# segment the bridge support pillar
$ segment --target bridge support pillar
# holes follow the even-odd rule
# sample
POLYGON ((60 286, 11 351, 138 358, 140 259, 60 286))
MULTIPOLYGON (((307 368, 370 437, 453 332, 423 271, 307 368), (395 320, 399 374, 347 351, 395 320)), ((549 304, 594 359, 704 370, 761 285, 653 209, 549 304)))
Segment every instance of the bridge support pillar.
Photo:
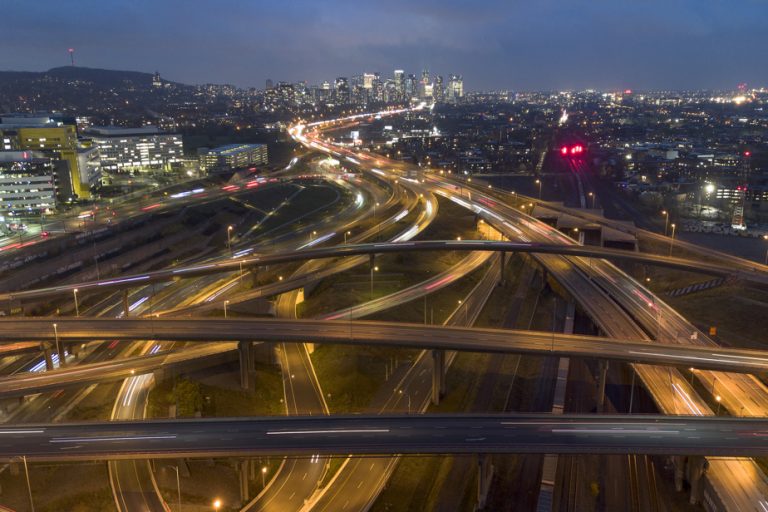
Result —
POLYGON ((674 479, 675 487, 676 491, 681 492, 683 489, 683 484, 685 469, 685 460, 683 456, 673 456, 674 474, 674 479))
POLYGON ((445 350, 439 349, 435 349, 431 351, 432 353, 433 368, 432 379, 432 403, 435 405, 439 405, 441 399, 445 394, 445 350))
POLYGON ((600 359, 599 362, 598 390, 597 388, 597 408, 598 412, 604 412, 605 406, 605 393, 607 377, 608 365, 608 361, 600 359))
POLYGON ((482 509, 485 507, 491 484, 494 469, 489 455, 485 454, 479 454, 478 459, 478 486, 477 505, 476 509, 482 509))
POLYGON ((703 456, 693 456, 689 458, 688 463, 689 481, 691 486, 690 503, 694 505, 700 503, 703 493, 703 478, 708 469, 708 462, 703 456))
POLYGON ((124 289, 122 295, 123 315, 125 318, 129 317, 130 313, 129 300, 129 289, 124 289))
POLYGON ((504 286, 505 284, 505 274, 506 256, 506 252, 502 250, 500 257, 500 277, 499 286, 504 286))
POLYGON ((250 389, 253 364, 251 341, 240 341, 238 344, 240 371, 240 379, 241 387, 244 391, 250 389))
POLYGON ((50 344, 46 343, 41 343, 41 349, 43 353, 45 362, 46 370, 49 371, 53 370, 52 350, 50 344))
POLYGON ((243 503, 250 501, 249 488, 249 475, 250 465, 248 460, 244 460, 240 462, 239 480, 240 488, 240 498, 243 503))

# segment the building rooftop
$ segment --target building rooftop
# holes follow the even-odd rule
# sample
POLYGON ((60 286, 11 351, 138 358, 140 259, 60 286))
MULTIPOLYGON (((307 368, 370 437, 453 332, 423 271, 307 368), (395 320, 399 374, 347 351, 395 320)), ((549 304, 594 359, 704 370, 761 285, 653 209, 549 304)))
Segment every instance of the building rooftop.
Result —
POLYGON ((222 146, 209 150, 208 154, 221 155, 228 155, 235 154, 240 152, 247 151, 257 148, 265 146, 265 144, 230 144, 222 146))
POLYGON ((148 126, 133 128, 127 128, 115 126, 93 126, 87 129, 87 133, 94 135, 111 136, 122 136, 145 135, 161 134, 165 133, 155 126, 148 126))

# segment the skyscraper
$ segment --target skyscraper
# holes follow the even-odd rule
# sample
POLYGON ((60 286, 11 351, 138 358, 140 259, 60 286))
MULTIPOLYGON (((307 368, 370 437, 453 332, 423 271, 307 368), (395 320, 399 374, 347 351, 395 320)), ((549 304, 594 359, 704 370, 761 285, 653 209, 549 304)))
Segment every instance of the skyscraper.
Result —
POLYGON ((345 104, 349 103, 350 96, 349 95, 349 85, 347 77, 338 77, 335 82, 335 101, 340 104, 345 104))
POLYGON ((421 78, 419 84, 418 95, 420 99, 427 99, 427 85, 430 84, 430 79, 429 70, 425 68, 422 72, 421 78))
POLYGON ((443 103, 445 100, 445 92, 443 82, 443 75, 436 75, 435 82, 433 88, 432 95, 435 103, 443 103))
POLYGON ((416 76, 412 74, 409 74, 405 82, 405 91, 406 99, 410 100, 412 98, 416 96, 417 92, 417 83, 416 76))
POLYGON ((405 78, 403 70, 394 70, 394 77, 395 101, 401 101, 405 98, 406 94, 405 87, 405 78))
POLYGON ((447 98, 448 102, 453 103, 458 103, 463 96, 463 79, 461 75, 451 75, 449 80, 447 92, 447 98))

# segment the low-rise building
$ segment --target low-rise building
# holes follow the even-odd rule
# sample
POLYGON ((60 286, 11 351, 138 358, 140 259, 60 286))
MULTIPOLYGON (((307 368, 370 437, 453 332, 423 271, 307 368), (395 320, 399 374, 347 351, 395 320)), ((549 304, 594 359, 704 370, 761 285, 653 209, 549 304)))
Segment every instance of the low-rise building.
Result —
POLYGON ((230 144, 213 149, 203 150, 200 153, 200 167, 201 171, 209 173, 226 172, 255 165, 266 165, 268 162, 268 152, 266 144, 230 144))
POLYGON ((139 128, 126 128, 111 126, 91 127, 86 132, 92 141, 93 145, 99 149, 102 169, 114 172, 146 172, 159 170, 166 171, 171 171, 180 166, 183 158, 183 140, 180 134, 162 132, 159 128, 152 126, 147 126, 139 128))
POLYGON ((52 159, 47 157, 42 152, 20 151, 0 151, 0 214, 11 215, 26 213, 38 213, 48 211, 54 208, 56 204, 56 167, 52 159))

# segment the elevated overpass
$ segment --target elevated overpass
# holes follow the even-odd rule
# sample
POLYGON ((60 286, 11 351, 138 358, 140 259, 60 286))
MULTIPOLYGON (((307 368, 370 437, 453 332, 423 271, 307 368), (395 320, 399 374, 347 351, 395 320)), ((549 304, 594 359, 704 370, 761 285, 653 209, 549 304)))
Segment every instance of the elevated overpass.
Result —
POLYGON ((710 262, 591 246, 475 240, 443 240, 436 241, 385 242, 315 248, 236 259, 229 259, 218 262, 186 266, 100 280, 29 290, 0 293, 0 302, 7 301, 42 298, 73 293, 76 289, 80 293, 136 287, 152 283, 226 272, 237 272, 241 270, 276 264, 352 256, 425 251, 486 251, 518 253, 551 254, 606 259, 616 261, 627 261, 723 277, 729 276, 768 285, 768 275, 757 263, 752 269, 710 262))
POLYGON ((305 457, 321 455, 468 454, 515 453, 698 455, 736 457, 768 455, 768 445, 764 441, 768 428, 767 419, 646 415, 618 416, 527 414, 499 415, 458 415, 380 415, 190 419, 3 426, 0 430, 0 459, 12 460, 23 456, 32 461, 108 460, 146 458, 281 456, 288 454, 305 457))
POLYGON ((197 342, 206 346, 172 353, 64 368, 39 374, 24 374, 0 379, 0 396, 16 396, 60 388, 64 386, 118 379, 199 358, 212 357, 235 349, 231 342, 304 342, 415 348, 423 349, 579 357, 658 365, 691 367, 721 371, 754 373, 768 370, 768 354, 762 351, 679 344, 661 344, 638 340, 631 340, 547 332, 455 327, 375 321, 256 319, 97 318, 45 317, 0 320, 0 346, 21 340, 47 343, 54 348, 57 338, 60 347, 69 343, 99 340, 147 340, 197 342))

